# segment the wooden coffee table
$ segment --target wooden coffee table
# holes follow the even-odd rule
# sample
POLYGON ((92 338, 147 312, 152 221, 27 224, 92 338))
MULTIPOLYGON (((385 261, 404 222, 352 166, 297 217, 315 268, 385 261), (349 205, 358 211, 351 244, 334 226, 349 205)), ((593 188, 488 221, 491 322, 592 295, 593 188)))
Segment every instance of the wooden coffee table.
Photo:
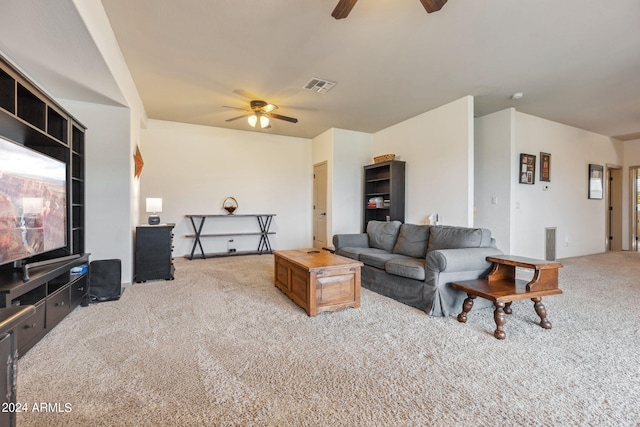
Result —
POLYGON ((473 306, 473 300, 478 296, 493 301, 495 307, 494 318, 496 325, 494 336, 498 339, 506 339, 506 334, 503 328, 505 321, 505 314, 512 314, 511 304, 514 300, 531 299, 534 303, 534 308, 541 320, 540 326, 546 329, 551 329, 551 323, 547 318, 546 309, 541 301, 543 296, 561 294, 562 292, 558 287, 558 269, 563 266, 559 262, 547 261, 507 255, 485 258, 494 264, 492 270, 485 279, 469 280, 450 283, 453 288, 466 292, 468 297, 463 304, 463 311, 457 316, 458 322, 467 322, 467 315, 473 306), (535 270, 531 281, 516 279, 516 271, 517 267, 535 270))
POLYGON ((288 250, 274 251, 274 285, 298 305, 304 309, 309 316, 316 316, 319 312, 339 310, 348 307, 360 307, 360 271, 363 264, 355 260, 333 254, 323 250, 313 249, 300 249, 298 250, 288 250))

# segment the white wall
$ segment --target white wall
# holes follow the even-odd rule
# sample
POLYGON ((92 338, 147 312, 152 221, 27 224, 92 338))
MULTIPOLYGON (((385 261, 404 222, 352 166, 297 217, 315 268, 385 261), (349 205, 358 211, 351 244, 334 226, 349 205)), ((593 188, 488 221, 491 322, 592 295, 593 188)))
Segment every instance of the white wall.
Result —
MULTIPOLYGON (((144 163, 141 179, 140 197, 143 209, 146 197, 163 197, 163 211, 160 215, 162 222, 176 223, 174 234, 174 257, 190 253, 194 240, 184 236, 194 233, 186 214, 227 214, 222 208, 224 199, 231 196, 237 199, 239 206, 236 214, 276 214, 270 230, 277 233, 270 238, 273 249, 290 249, 312 246, 311 200, 312 190, 312 171, 311 140, 281 136, 258 132, 248 132, 154 120, 150 120, 148 128, 142 132, 141 150, 144 163)), ((240 218, 229 220, 207 220, 204 232, 226 232, 258 231, 256 218, 240 218)), ((255 250, 258 246, 258 236, 223 238, 205 238, 205 252, 227 252, 227 239, 234 239, 236 250, 255 250)), ((146 223, 148 213, 141 212, 140 223, 146 223)))
POLYGON ((611 138, 508 109, 476 120, 477 132, 478 162, 486 162, 477 179, 482 182, 476 191, 478 211, 477 225, 489 227, 497 238, 499 247, 504 251, 515 255, 545 259, 545 227, 555 227, 557 240, 556 258, 563 258, 604 252, 606 248, 606 196, 601 200, 588 200, 588 167, 590 163, 603 165, 612 164, 622 165, 623 143, 611 138), (536 155, 535 185, 518 184, 519 158, 520 153, 536 155), (539 182, 540 152, 551 153, 550 182, 539 182), (507 200, 510 217, 507 221, 501 194, 508 194, 511 199, 507 200), (490 199, 496 192, 498 205, 490 205, 490 199), (507 168, 510 172, 510 180, 503 181, 507 168), (508 245, 501 243, 508 236, 508 245), (509 185, 510 191, 506 191, 505 185, 509 185))
POLYGON ((623 193, 623 249, 630 249, 633 247, 632 240, 636 236, 632 234, 633 226, 633 222, 636 221, 636 214, 637 204, 633 201, 636 196, 632 193, 633 187, 630 178, 630 172, 631 168, 640 167, 640 139, 627 141, 624 142, 623 193))
POLYGON ((510 240, 513 233, 512 226, 511 194, 512 190, 511 179, 513 166, 516 159, 512 145, 514 140, 515 114, 515 109, 508 109, 475 119, 475 186, 474 190, 476 214, 474 222, 475 226, 489 229, 496 240, 497 247, 505 253, 511 253, 511 245, 510 240))
POLYGON ((314 165, 326 161, 328 166, 327 199, 327 235, 330 245, 333 234, 352 233, 358 233, 362 231, 362 200, 362 166, 372 163, 371 149, 373 136, 368 133, 332 128, 312 139, 312 161, 314 165))
MULTIPOLYGON (((536 154, 536 185, 515 184, 513 195, 514 209, 514 234, 512 240, 512 249, 515 254, 540 258, 544 258, 544 227, 557 227, 557 258, 563 258, 604 252, 606 248, 606 196, 601 200, 588 199, 588 164, 622 164, 622 143, 608 137, 522 113, 516 113, 515 153, 536 154), (539 152, 551 153, 551 165, 549 191, 543 191, 543 185, 539 180, 539 152)), ((517 169, 513 168, 512 183, 518 183, 517 169)))
POLYGON ((133 272, 132 238, 130 186, 133 175, 132 160, 130 149, 130 110, 126 108, 65 100, 61 100, 61 105, 88 128, 85 139, 85 182, 86 186, 85 197, 85 225, 86 251, 91 254, 90 260, 113 259, 122 259, 122 283, 131 283, 133 272))
POLYGON ((334 129, 333 135, 334 139, 334 154, 332 206, 333 221, 329 236, 346 233, 357 233, 362 230, 363 212, 362 208, 363 198, 363 166, 372 163, 372 155, 371 155, 373 135, 367 133, 338 129, 334 129))
MULTIPOLYGON (((333 224, 334 219, 333 212, 333 202, 334 182, 333 178, 334 160, 334 145, 333 141, 334 135, 334 129, 329 129, 311 140, 312 162, 312 167, 323 162, 327 162, 327 182, 326 188, 327 192, 326 199, 326 227, 327 245, 331 244, 333 224)), ((313 224, 313 209, 310 210, 310 220, 313 224)), ((312 187, 311 202, 313 204, 313 189, 312 187)), ((313 232, 313 225, 312 226, 312 234, 313 232)))
POLYGON ((473 222, 473 97, 467 96, 378 132, 373 135, 373 156, 389 153, 396 154, 396 159, 406 161, 406 223, 423 223, 430 214, 439 213, 441 223, 449 225, 470 226, 473 222))
MULTIPOLYGON (((133 175, 133 156, 136 147, 140 141, 140 130, 146 126, 147 116, 145 109, 127 65, 125 61, 101 2, 97 1, 85 1, 73 0, 75 6, 86 25, 91 36, 103 57, 126 101, 128 109, 128 118, 122 122, 128 124, 128 135, 127 140, 128 154, 122 157, 120 161, 128 164, 128 170, 126 176, 128 180, 128 188, 121 188, 122 193, 121 197, 127 199, 124 205, 117 207, 122 210, 126 205, 128 214, 126 235, 120 235, 118 239, 128 239, 129 250, 116 258, 122 258, 123 263, 123 282, 128 283, 133 279, 133 269, 125 266, 133 263, 133 229, 138 224, 139 212, 139 182, 133 175)), ((104 127, 92 129, 95 133, 101 133, 107 141, 111 126, 119 127, 119 124, 104 123, 104 127)), ((102 150, 108 150, 109 143, 102 150)), ((89 141, 95 145, 99 141, 89 141)))

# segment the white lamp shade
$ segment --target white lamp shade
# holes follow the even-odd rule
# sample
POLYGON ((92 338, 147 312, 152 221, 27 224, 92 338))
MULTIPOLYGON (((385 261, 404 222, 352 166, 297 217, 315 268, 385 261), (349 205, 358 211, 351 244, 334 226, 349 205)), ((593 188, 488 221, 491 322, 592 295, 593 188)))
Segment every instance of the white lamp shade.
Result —
POLYGON ((146 211, 149 212, 155 213, 162 212, 162 198, 146 198, 146 211))
POLYGON ((267 128, 269 125, 269 119, 267 116, 261 115, 260 118, 260 127, 263 128, 267 128))
POLYGON ((255 127, 258 121, 258 117, 256 115, 252 115, 248 117, 248 123, 253 127, 255 127))

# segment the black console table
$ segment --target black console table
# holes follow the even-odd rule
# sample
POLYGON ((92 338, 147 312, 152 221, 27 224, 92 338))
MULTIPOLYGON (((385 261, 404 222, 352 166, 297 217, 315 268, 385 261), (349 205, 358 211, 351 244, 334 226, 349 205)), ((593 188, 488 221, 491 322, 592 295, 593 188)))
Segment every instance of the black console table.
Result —
POLYGON ((186 215, 190 220, 195 234, 184 236, 188 238, 194 238, 193 246, 188 259, 201 258, 203 259, 215 257, 257 254, 272 253, 272 250, 268 235, 276 233, 269 231, 274 214, 244 214, 232 215, 212 214, 210 215, 186 215), (248 236, 253 235, 260 236, 258 247, 256 251, 227 252, 221 253, 205 253, 202 243, 202 238, 214 237, 248 236), (258 232, 221 233, 205 234, 202 233, 206 218, 222 219, 237 218, 239 217, 256 217, 259 228, 258 232), (195 253, 199 248, 200 254, 195 253))

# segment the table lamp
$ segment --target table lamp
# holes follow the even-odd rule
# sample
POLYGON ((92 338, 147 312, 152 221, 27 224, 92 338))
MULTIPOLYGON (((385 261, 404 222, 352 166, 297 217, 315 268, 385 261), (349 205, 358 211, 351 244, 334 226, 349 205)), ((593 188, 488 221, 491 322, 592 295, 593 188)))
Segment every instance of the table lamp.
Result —
POLYGON ((151 213, 148 219, 148 225, 156 225, 160 224, 160 217, 156 214, 162 211, 162 198, 146 198, 146 209, 147 213, 151 213))

